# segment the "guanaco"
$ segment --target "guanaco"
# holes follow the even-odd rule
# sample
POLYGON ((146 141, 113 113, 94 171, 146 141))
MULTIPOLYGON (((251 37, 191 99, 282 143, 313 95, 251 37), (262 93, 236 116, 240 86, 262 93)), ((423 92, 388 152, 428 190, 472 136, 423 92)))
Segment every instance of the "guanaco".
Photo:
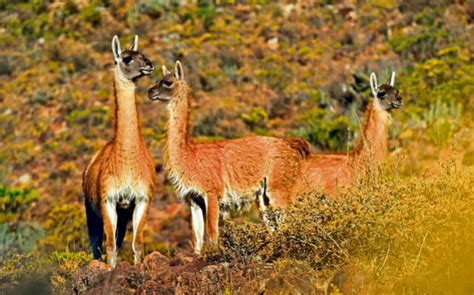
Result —
POLYGON ((358 140, 354 149, 348 153, 312 154, 307 160, 303 161, 301 169, 301 176, 297 178, 293 192, 294 196, 305 192, 318 191, 333 197, 341 189, 352 185, 357 177, 361 177, 374 170, 384 161, 387 151, 388 129, 391 119, 389 112, 402 106, 402 98, 399 94, 399 90, 394 87, 395 77, 395 72, 392 73, 390 84, 386 84, 378 85, 375 73, 371 73, 370 80, 371 89, 374 98, 370 101, 365 113, 364 123, 361 128, 361 135, 358 140))
POLYGON ((190 205, 193 231, 194 248, 196 253, 200 252, 206 235, 209 242, 218 243, 218 224, 220 212, 230 209, 239 209, 257 202, 261 210, 268 206, 283 207, 289 202, 291 188, 298 174, 300 162, 309 155, 309 145, 302 139, 284 139, 262 136, 251 136, 235 139, 206 142, 195 142, 192 138, 191 126, 189 121, 192 92, 190 85, 184 80, 184 73, 181 63, 176 61, 174 75, 163 66, 163 78, 148 90, 149 99, 167 102, 168 119, 163 151, 164 163, 170 179, 177 189, 179 197, 190 205))
POLYGON ((136 88, 135 82, 142 77, 151 74, 154 69, 152 62, 144 55, 138 51, 138 36, 135 36, 132 47, 122 51, 118 37, 114 36, 112 42, 112 49, 115 61, 114 76, 114 137, 100 151, 95 154, 83 173, 83 186, 88 229, 94 259, 101 259, 103 237, 105 232, 107 261, 109 267, 114 268, 116 264, 117 249, 121 247, 126 231, 128 221, 132 218, 133 228, 133 236, 132 247, 134 255, 134 262, 139 263, 142 255, 143 247, 143 230, 148 209, 151 202, 154 188, 154 166, 149 152, 141 135, 139 117, 135 92, 136 88))

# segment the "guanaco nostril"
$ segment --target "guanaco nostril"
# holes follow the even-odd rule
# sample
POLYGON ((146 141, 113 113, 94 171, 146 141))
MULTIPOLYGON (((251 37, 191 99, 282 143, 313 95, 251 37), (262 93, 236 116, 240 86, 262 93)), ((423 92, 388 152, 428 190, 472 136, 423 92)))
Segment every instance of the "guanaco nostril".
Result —
POLYGON ((154 68, 153 64, 150 60, 146 60, 145 64, 146 64, 147 67, 154 68))
POLYGON ((153 88, 150 88, 148 91, 148 97, 151 98, 159 94, 159 92, 153 88))

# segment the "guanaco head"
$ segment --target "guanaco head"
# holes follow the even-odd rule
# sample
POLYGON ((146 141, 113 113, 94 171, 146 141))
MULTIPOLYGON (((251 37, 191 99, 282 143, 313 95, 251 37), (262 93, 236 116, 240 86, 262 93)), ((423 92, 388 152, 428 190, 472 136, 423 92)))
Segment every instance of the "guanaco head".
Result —
POLYGON ((172 74, 163 64, 162 68, 163 74, 163 78, 148 90, 148 96, 150 100, 158 100, 166 102, 171 101, 178 96, 175 94, 179 91, 179 87, 185 83, 184 76, 183 68, 179 60, 175 65, 175 74, 172 74))
POLYGON ((371 73, 370 78, 370 83, 373 95, 378 104, 383 110, 388 111, 399 108, 403 105, 402 98, 399 94, 399 90, 394 87, 395 77, 395 72, 393 72, 390 80, 390 84, 383 84, 379 86, 377 83, 377 78, 375 73, 371 73))
POLYGON ((130 49, 126 49, 122 51, 118 37, 115 35, 112 40, 112 50, 114 55, 115 63, 124 78, 134 82, 138 79, 146 75, 150 75, 154 69, 153 63, 144 55, 138 51, 138 35, 135 35, 133 44, 130 49))

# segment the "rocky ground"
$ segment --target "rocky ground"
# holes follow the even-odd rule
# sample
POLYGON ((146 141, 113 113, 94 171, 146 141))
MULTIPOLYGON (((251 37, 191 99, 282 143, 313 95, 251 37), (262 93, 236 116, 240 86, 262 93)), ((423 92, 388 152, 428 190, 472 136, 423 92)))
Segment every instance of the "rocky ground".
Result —
POLYGON ((322 276, 304 262, 291 260, 283 260, 276 263, 220 263, 200 257, 189 252, 183 252, 172 258, 167 257, 158 252, 153 252, 145 257, 143 263, 133 266, 126 262, 119 263, 115 269, 110 271, 105 263, 92 261, 86 266, 80 269, 74 274, 70 291, 77 294, 202 294, 322 294, 342 292, 344 294, 364 294, 371 291, 375 291, 374 286, 366 274, 355 266, 347 266, 327 276, 322 276))
POLYGON ((327 286, 324 282, 316 277, 313 270, 303 263, 289 264, 278 266, 271 264, 242 264, 214 263, 198 257, 190 253, 181 253, 173 258, 169 258, 156 251, 147 256, 142 264, 132 266, 126 262, 119 263, 115 270, 108 271, 106 264, 97 261, 93 261, 81 269, 74 275, 72 289, 73 293, 90 294, 103 294, 107 293, 120 294, 124 293, 153 294, 251 294, 310 294, 323 293, 327 286))

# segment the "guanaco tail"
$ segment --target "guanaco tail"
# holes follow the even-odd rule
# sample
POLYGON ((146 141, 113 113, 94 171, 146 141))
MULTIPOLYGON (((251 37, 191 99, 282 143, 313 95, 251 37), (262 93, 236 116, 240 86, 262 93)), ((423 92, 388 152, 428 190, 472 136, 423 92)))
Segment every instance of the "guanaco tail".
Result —
POLYGON ((101 259, 103 237, 105 232, 107 261, 109 267, 114 268, 116 264, 117 248, 121 247, 126 231, 127 222, 131 219, 133 224, 133 238, 132 245, 135 263, 140 262, 143 251, 143 233, 147 212, 152 199, 154 187, 154 165, 141 134, 135 91, 136 87, 135 82, 142 77, 151 74, 154 68, 150 60, 138 51, 138 36, 135 36, 132 48, 122 51, 118 37, 114 36, 112 42, 112 49, 115 61, 114 76, 114 136, 92 159, 83 173, 83 188, 85 195, 85 204, 90 241, 94 259, 101 259))

